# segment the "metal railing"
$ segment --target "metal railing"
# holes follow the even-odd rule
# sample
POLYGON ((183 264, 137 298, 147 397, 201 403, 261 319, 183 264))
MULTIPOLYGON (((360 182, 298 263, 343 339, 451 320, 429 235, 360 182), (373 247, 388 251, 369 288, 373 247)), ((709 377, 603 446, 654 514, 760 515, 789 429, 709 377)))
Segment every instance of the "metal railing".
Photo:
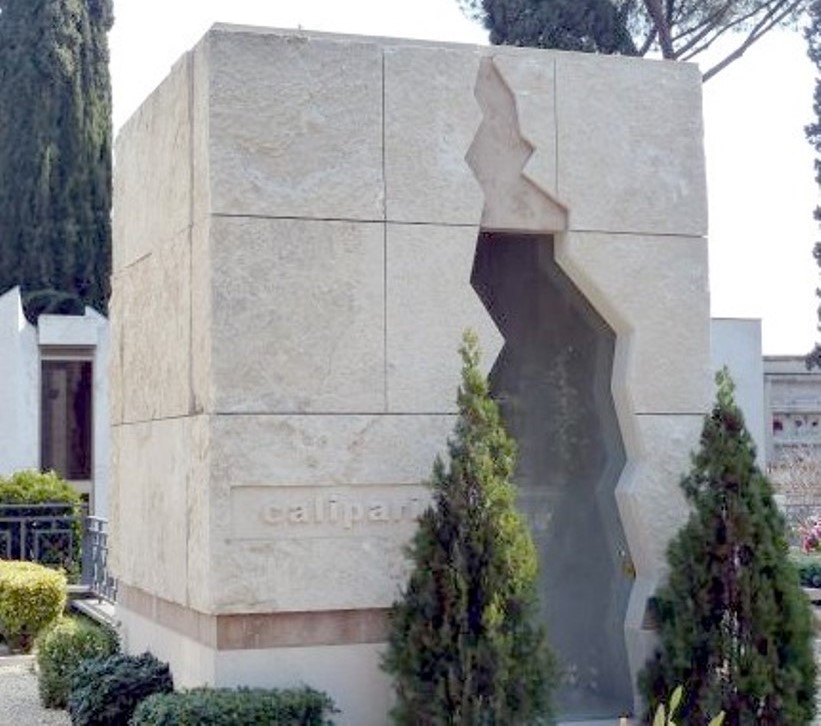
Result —
POLYGON ((62 503, 46 503, 42 504, 0 504, 0 558, 33 561, 52 567, 62 568, 66 572, 70 583, 84 585, 96 596, 112 602, 116 600, 116 583, 108 572, 107 520, 87 515, 85 509, 62 503))

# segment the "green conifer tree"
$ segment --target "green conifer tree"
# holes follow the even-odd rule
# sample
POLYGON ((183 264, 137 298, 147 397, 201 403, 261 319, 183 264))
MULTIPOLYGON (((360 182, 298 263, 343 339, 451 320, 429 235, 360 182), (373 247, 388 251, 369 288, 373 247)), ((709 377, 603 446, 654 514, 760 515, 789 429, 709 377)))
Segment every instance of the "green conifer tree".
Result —
POLYGON ((109 294, 111 178, 111 104, 107 35, 113 21, 111 0, 0 0, 0 294, 20 284, 27 314, 32 320, 40 312, 79 312, 87 304, 105 313, 109 294))
POLYGON ((660 626, 660 651, 641 676, 642 690, 650 705, 664 699, 677 685, 684 685, 684 699, 679 711, 685 724, 706 724, 709 715, 724 710, 727 726, 771 724, 798 726, 811 723, 814 711, 815 667, 813 660, 811 616, 808 600, 800 588, 795 569, 788 560, 788 542, 785 522, 773 499, 771 485, 755 464, 755 449, 733 396, 733 386, 726 371, 719 373, 717 402, 703 424, 700 449, 693 459, 692 471, 683 479, 682 487, 693 508, 688 522, 673 539, 668 549, 669 579, 655 599, 660 626))
POLYGON ((418 531, 408 551, 414 567, 401 600, 392 609, 389 647, 382 667, 393 676, 397 701, 393 716, 398 723, 421 725, 446 724, 511 726, 549 722, 554 665, 543 628, 535 623, 537 558, 535 548, 521 516, 515 510, 515 493, 511 480, 516 460, 516 445, 504 430, 497 405, 490 399, 487 381, 478 368, 479 353, 476 335, 467 332, 461 350, 463 362, 462 383, 458 393, 459 416, 454 435, 449 441, 450 465, 437 458, 432 476, 433 504, 421 517, 418 531))

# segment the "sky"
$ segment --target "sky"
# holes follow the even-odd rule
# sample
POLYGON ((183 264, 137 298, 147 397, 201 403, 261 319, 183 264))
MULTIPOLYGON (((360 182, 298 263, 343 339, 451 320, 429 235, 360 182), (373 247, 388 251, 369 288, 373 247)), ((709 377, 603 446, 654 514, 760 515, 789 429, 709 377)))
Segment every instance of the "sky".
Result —
MULTIPOLYGON (((815 288, 821 285, 811 248, 821 234, 811 214, 819 198, 814 178, 813 155, 802 128, 813 120, 812 99, 815 75, 799 31, 778 31, 767 35, 744 56, 704 85, 705 144, 710 222, 709 231, 711 312, 714 317, 762 318, 763 352, 770 355, 805 354, 818 339, 815 288)), ((219 22, 472 43, 486 43, 486 31, 463 16, 454 0, 146 0, 115 0, 115 24, 110 37, 114 133, 161 81, 181 54, 192 47, 214 22, 219 22)))

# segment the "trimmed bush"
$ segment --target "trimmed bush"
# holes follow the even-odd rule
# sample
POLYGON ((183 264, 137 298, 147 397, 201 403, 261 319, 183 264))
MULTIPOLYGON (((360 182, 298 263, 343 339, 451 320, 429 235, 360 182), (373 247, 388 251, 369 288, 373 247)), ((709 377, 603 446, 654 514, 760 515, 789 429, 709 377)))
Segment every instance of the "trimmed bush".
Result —
POLYGON ((117 652, 119 648, 118 640, 114 632, 85 618, 63 618, 52 627, 42 633, 36 642, 36 657, 38 668, 38 685, 41 702, 47 708, 65 708, 67 704, 71 677, 74 672, 84 660, 109 656, 117 652))
POLYGON ((29 651, 36 636, 59 618, 65 606, 67 581, 64 574, 35 563, 27 562, 0 560, 0 634, 6 641, 12 651, 29 651))
POLYGON ((801 553, 791 555, 791 559, 798 569, 800 580, 803 587, 821 588, 821 558, 817 553, 809 554, 801 553))
POLYGON ((73 726, 100 726, 127 725, 139 702, 155 693, 170 693, 173 689, 173 682, 168 665, 161 662, 148 652, 138 656, 117 654, 101 659, 85 660, 72 673, 68 704, 73 726))
POLYGON ((134 726, 246 726, 250 724, 275 724, 279 726, 321 726, 332 723, 328 717, 337 711, 330 697, 323 693, 310 688, 292 689, 218 689, 200 688, 188 691, 150 696, 139 704, 130 723, 134 726))
POLYGON ((79 575, 82 528, 80 518, 82 511, 80 494, 54 472, 43 473, 31 470, 18 471, 7 478, 0 476, 0 516, 25 517, 58 517, 55 528, 49 523, 34 520, 27 524, 25 541, 20 542, 21 530, 17 523, 0 522, 0 532, 6 532, 8 549, 0 549, 0 557, 25 559, 35 561, 45 565, 64 568, 72 579, 79 575))

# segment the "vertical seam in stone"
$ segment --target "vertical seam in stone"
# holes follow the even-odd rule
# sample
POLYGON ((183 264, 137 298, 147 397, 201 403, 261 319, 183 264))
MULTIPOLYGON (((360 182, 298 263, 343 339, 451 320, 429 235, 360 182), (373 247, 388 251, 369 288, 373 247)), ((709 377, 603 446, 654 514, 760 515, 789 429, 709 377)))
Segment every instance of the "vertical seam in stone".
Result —
POLYGON ((388 253, 387 236, 387 188, 386 165, 386 86, 385 71, 386 67, 385 52, 383 47, 381 57, 382 64, 381 73, 381 137, 382 185, 383 197, 382 201, 383 215, 383 409, 387 414, 388 408, 388 351, 387 338, 388 334, 387 309, 387 298, 388 294, 387 283, 387 257, 388 253))
MULTIPOLYGON (((561 198, 561 191, 559 187, 559 157, 560 153, 559 136, 559 118, 558 107, 559 103, 558 90, 558 79, 559 67, 556 59, 554 57, 553 62, 553 101, 555 152, 554 181, 557 198, 561 198)), ((569 217, 570 211, 568 207, 567 209, 569 217)), ((569 219, 567 224, 569 229, 569 219)))
MULTIPOLYGON (((189 93, 188 104, 189 174, 189 217, 188 232, 189 264, 188 271, 189 313, 188 329, 189 339, 188 343, 189 351, 188 367, 189 389, 189 414, 193 415, 195 411, 194 381, 194 359, 193 340, 194 336, 193 315, 193 257, 194 253, 193 244, 194 233, 193 229, 194 221, 194 186, 195 182, 194 163, 195 130, 194 123, 194 95, 196 90, 193 52, 189 51, 187 60, 189 93)), ((190 469, 186 477, 186 499, 185 506, 186 516, 185 527, 186 531, 184 560, 185 564, 185 601, 187 605, 190 601, 189 552, 190 535, 191 476, 190 469)))

